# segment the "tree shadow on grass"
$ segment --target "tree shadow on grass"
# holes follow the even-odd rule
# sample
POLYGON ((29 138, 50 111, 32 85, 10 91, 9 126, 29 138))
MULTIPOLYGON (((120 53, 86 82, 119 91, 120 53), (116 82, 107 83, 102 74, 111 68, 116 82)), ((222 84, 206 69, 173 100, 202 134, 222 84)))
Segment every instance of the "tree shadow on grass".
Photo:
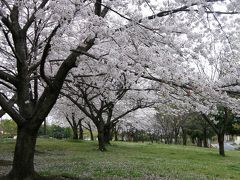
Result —
MULTIPOLYGON (((90 180, 93 178, 75 178, 68 176, 62 175, 58 175, 60 176, 38 176, 30 180, 90 180)), ((12 161, 6 160, 1 160, 0 158, 0 168, 3 167, 13 166, 12 165, 12 161)), ((2 175, 6 173, 1 174, 1 172, 0 171, 0 180, 12 180, 10 179, 5 175, 4 176, 2 175)), ((40 153, 42 153, 41 151, 40 153)))
MULTIPOLYGON (((40 176, 38 177, 30 180, 90 180, 93 178, 76 178, 65 176, 40 176)), ((0 180, 12 180, 8 178, 9 177, 4 176, 0 176, 0 180)))

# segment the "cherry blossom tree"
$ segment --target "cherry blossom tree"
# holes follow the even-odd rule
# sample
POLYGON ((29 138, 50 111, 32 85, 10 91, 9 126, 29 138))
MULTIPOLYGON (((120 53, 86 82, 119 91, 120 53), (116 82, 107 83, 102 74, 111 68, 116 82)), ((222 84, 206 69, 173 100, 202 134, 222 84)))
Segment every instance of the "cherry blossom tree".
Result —
MULTIPOLYGON (((141 89, 134 89, 134 93, 133 90, 132 83, 129 82, 129 78, 124 74, 120 74, 120 76, 116 79, 107 76, 107 72, 102 73, 100 76, 88 74, 88 77, 84 76, 76 75, 79 78, 75 77, 76 82, 72 83, 68 82, 61 93, 75 104, 87 117, 91 119, 97 128, 98 132, 99 150, 105 151, 105 144, 110 144, 111 137, 112 132, 114 128, 121 118, 134 111, 140 108, 147 107, 153 105, 153 102, 146 100, 146 95, 142 94, 141 89)), ((102 66, 98 65, 99 66, 94 66, 99 69, 102 66)), ((94 68, 92 66, 91 70, 94 68)), ((96 72, 97 70, 93 71, 96 72)))
MULTIPOLYGON (((88 34, 73 45, 74 52, 66 50, 63 54, 61 49, 57 49, 57 41, 69 39, 64 32, 65 29, 73 24, 73 19, 78 11, 79 6, 85 3, 80 1, 76 4, 65 1, 50 1, 46 0, 42 1, 10 1, 1 1, 1 8, 0 12, 1 20, 1 68, 0 73, 1 85, 8 89, 9 92, 16 93, 17 99, 16 103, 17 107, 13 106, 9 103, 9 97, 12 93, 6 94, 1 90, 0 99, 0 104, 2 109, 17 123, 18 129, 18 136, 15 149, 12 169, 8 176, 11 179, 34 179, 38 176, 35 172, 33 163, 37 132, 42 123, 54 105, 57 99, 65 79, 69 71, 76 66, 77 58, 83 54, 77 51, 87 52, 94 44, 95 37, 87 37, 88 34), (46 61, 54 57, 54 53, 61 54, 64 60, 52 74, 51 78, 45 73, 46 61), (39 82, 37 77, 41 77, 45 85, 42 89, 42 93, 38 97, 38 90, 39 82)), ((102 9, 96 1, 94 14, 99 17, 104 17, 107 11, 102 9)))
POLYGON ((73 134, 73 139, 79 139, 83 140, 83 122, 85 118, 85 115, 79 111, 77 107, 70 101, 67 99, 63 97, 61 97, 56 104, 52 110, 50 114, 52 117, 52 119, 56 119, 58 123, 60 123, 64 126, 70 126, 72 130, 73 134))
MULTIPOLYGON (((88 59, 95 61, 101 61, 108 64, 111 70, 120 69, 111 75, 118 77, 123 72, 132 76, 136 80, 141 77, 159 82, 168 86, 181 88, 181 95, 186 101, 190 101, 189 95, 193 94, 194 99, 199 92, 205 92, 209 97, 216 92, 202 79, 191 69, 190 62, 205 49, 204 44, 204 38, 195 31, 203 26, 203 34, 210 33, 211 28, 206 27, 208 15, 237 14, 238 6, 237 0, 226 3, 227 9, 223 11, 218 11, 214 4, 225 3, 221 0, 193 0, 189 1, 177 0, 167 3, 163 3, 151 6, 145 1, 116 1, 112 0, 106 1, 98 0, 94 1, 78 0, 69 1, 65 0, 48 0, 38 1, 32 0, 28 1, 22 0, 2 0, 0 12, 1 20, 1 49, 0 83, 1 87, 0 102, 1 107, 18 125, 18 136, 16 144, 12 169, 9 175, 10 179, 34 179, 37 175, 34 170, 34 163, 33 163, 37 132, 42 123, 53 107, 57 100, 65 80, 74 82, 74 76, 68 75, 71 70, 79 65, 75 70, 79 73, 85 72, 81 68, 81 63, 88 59), (149 6, 152 15, 143 16, 144 12, 143 8, 144 4, 149 6), (9 102, 16 93, 16 106, 9 102), (40 81, 44 86, 39 87, 40 81)), ((195 103, 200 108, 207 111, 211 110, 212 104, 202 105, 195 103)), ((214 96, 223 100, 226 96, 222 94, 214 96)), ((112 110, 108 109, 110 115, 112 110)), ((108 103, 109 107, 113 105, 108 103)))
POLYGON ((155 116, 156 112, 154 108, 147 107, 143 109, 139 109, 128 115, 123 117, 119 120, 119 124, 118 122, 117 127, 122 135, 125 136, 131 136, 126 139, 133 138, 135 134, 136 136, 136 132, 139 132, 144 133, 150 137, 148 138, 152 140, 151 138, 154 133, 155 128, 157 128, 156 124, 157 124, 155 116))
POLYGON ((239 41, 237 29, 239 28, 239 23, 235 24, 239 19, 239 15, 238 11, 240 6, 234 6, 230 5, 223 8, 229 8, 230 11, 235 11, 236 14, 230 18, 225 14, 211 15, 203 16, 201 20, 205 17, 207 24, 201 21, 198 27, 204 30, 204 23, 208 29, 203 34, 203 38, 196 38, 198 41, 192 42, 193 46, 188 46, 187 50, 192 60, 187 64, 193 67, 193 72, 187 71, 185 76, 183 71, 176 74, 177 70, 174 71, 166 70, 173 78, 166 81, 167 78, 162 78, 157 71, 148 75, 144 75, 145 78, 153 80, 162 85, 163 84, 171 85, 170 89, 168 88, 167 94, 176 98, 176 102, 174 104, 180 108, 184 107, 191 112, 200 112, 206 121, 211 125, 218 136, 219 147, 219 154, 224 156, 224 139, 225 125, 229 120, 229 115, 233 113, 235 115, 239 114, 239 100, 238 96, 239 92, 239 86, 238 82, 239 76, 239 41), (180 74, 179 78, 173 77, 180 74), (178 90, 171 89, 173 87, 177 88, 178 90))

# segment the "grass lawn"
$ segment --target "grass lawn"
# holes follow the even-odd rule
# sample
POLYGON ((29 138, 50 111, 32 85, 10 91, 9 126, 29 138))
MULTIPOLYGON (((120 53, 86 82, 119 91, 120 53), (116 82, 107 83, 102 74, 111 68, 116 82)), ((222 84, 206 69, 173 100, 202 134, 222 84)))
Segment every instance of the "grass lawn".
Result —
MULTIPOLYGON (((189 146, 185 147, 180 145, 171 145, 143 143, 112 142, 112 145, 107 147, 108 151, 103 153, 97 150, 97 142, 78 142, 61 140, 47 139, 38 139, 36 148, 35 163, 36 171, 43 175, 59 175, 75 177, 80 177, 84 179, 180 179, 184 180, 193 179, 240 179, 240 151, 227 151, 224 158, 219 156, 217 150, 213 149, 208 149, 189 146)), ((4 141, 0 139, 0 161, 11 160, 12 158, 15 141, 4 141)), ((0 164, 0 171, 7 167, 0 164)), ((8 170, 10 167, 8 164, 8 170)))

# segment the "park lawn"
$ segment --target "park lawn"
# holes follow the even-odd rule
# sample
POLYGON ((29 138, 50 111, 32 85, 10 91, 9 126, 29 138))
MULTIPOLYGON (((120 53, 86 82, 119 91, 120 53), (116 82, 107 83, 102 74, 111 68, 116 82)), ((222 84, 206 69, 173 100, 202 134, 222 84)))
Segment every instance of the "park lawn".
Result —
MULTIPOLYGON (((184 180, 193 179, 240 179, 240 151, 226 151, 226 157, 220 157, 216 149, 209 149, 190 146, 143 143, 112 142, 112 145, 107 147, 108 151, 103 153, 97 150, 97 142, 70 141, 68 140, 42 139, 38 139, 36 148, 35 163, 36 171, 43 175, 58 175, 74 177, 79 177, 85 179, 180 179, 184 180)), ((13 141, 2 141, 0 138, 0 160, 11 160, 15 142, 13 141)))

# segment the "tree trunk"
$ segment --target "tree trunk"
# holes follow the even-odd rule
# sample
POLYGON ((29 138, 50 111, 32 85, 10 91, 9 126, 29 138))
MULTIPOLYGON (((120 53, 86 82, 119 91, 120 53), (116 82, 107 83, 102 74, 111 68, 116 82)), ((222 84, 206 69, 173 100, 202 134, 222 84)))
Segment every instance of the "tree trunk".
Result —
POLYGON ((191 137, 191 140, 192 144, 196 145, 195 144, 195 138, 193 137, 191 137))
POLYGON ((202 147, 202 139, 198 137, 197 140, 197 145, 198 147, 202 147))
POLYGON ((71 130, 73 130, 73 138, 74 140, 78 140, 78 132, 76 127, 75 127, 71 130))
POLYGON ((114 133, 114 140, 117 141, 118 141, 118 132, 115 126, 114 133))
POLYGON ((92 131, 91 124, 89 123, 87 123, 88 128, 90 135, 91 141, 95 140, 94 139, 93 132, 92 131))
POLYGON ((149 135, 151 143, 153 143, 154 139, 154 134, 150 134, 150 137, 149 135))
POLYGON ((104 128, 104 143, 106 144, 110 144, 110 142, 112 139, 112 130, 110 125, 105 125, 104 128))
POLYGON ((180 129, 176 128, 174 130, 174 144, 178 144, 178 140, 179 130, 180 129))
POLYGON ((98 132, 98 136, 99 150, 103 152, 104 151, 106 151, 104 139, 104 127, 105 126, 101 125, 97 127, 98 132))
POLYGON ((92 142, 94 139, 92 129, 91 128, 89 129, 91 140, 92 142))
POLYGON ((207 130, 205 127, 203 130, 203 143, 204 147, 208 148, 207 135, 207 130))
POLYGON ((18 180, 29 179, 35 179, 39 177, 35 171, 34 170, 34 157, 35 147, 36 143, 37 131, 32 130, 31 132, 24 127, 22 128, 18 128, 17 140, 16 143, 14 155, 13 164, 12 169, 8 176, 10 179, 18 180))
POLYGON ((155 142, 158 143, 159 139, 159 135, 157 133, 155 136, 155 142))
POLYGON ((144 142, 144 132, 142 131, 140 132, 141 136, 141 140, 143 144, 144 142))
POLYGON ((185 145, 186 147, 187 143, 187 135, 186 131, 182 129, 182 131, 183 135, 182 133, 183 145, 185 145))
POLYGON ((172 144, 173 142, 173 135, 171 134, 168 139, 170 139, 168 141, 170 142, 167 144, 172 144))
POLYGON ((79 139, 82 140, 83 140, 83 130, 81 122, 79 125, 79 139))
POLYGON ((164 143, 167 144, 168 144, 168 138, 166 134, 164 138, 164 143))
POLYGON ((124 132, 122 132, 121 135, 121 141, 124 141, 124 132))
POLYGON ((219 155, 224 156, 225 156, 224 145, 224 133, 219 133, 218 136, 219 151, 219 155))
POLYGON ((174 140, 174 144, 178 144, 178 135, 175 134, 174 140))

